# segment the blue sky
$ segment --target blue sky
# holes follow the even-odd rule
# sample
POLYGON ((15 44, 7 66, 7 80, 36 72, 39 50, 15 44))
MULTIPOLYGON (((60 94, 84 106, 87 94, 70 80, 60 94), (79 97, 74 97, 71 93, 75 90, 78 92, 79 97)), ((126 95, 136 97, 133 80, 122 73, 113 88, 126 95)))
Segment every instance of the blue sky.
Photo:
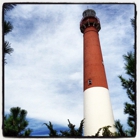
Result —
POLYGON ((77 126, 83 118, 83 36, 79 28, 79 24, 82 17, 82 12, 88 8, 95 10, 97 16, 100 20, 101 24, 101 29, 99 32, 100 41, 108 83, 111 101, 115 120, 121 119, 120 120, 126 128, 127 116, 123 114, 124 102, 129 101, 125 91, 122 87, 118 76, 122 74, 125 78, 124 61, 122 56, 128 52, 133 50, 134 38, 133 29, 130 22, 130 18, 134 18, 135 13, 134 4, 18 4, 15 8, 7 13, 7 17, 14 27, 13 31, 4 38, 9 41, 14 51, 11 55, 6 55, 7 63, 5 66, 5 92, 4 105, 5 113, 9 113, 10 108, 18 106, 28 111, 29 126, 34 130, 33 135, 43 135, 43 132, 47 131, 46 126, 42 125, 45 121, 46 124, 50 121, 55 125, 57 129, 67 127, 68 122, 67 119, 77 126))

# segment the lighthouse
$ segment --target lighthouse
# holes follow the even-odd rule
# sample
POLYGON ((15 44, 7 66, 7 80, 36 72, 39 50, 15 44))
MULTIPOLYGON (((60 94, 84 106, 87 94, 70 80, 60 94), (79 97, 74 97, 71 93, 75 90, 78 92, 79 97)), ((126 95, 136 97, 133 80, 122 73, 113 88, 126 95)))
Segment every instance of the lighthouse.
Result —
POLYGON ((88 9, 83 12, 83 17, 80 23, 80 29, 83 34, 83 39, 84 65, 84 79, 83 83, 84 91, 84 136, 92 136, 96 134, 100 128, 107 126, 111 126, 110 131, 113 132, 115 131, 114 124, 114 120, 113 113, 111 105, 110 97, 108 87, 105 70, 104 65, 101 48, 100 44, 99 35, 98 33, 101 28, 101 25, 99 19, 96 15, 95 11, 91 9, 88 9))

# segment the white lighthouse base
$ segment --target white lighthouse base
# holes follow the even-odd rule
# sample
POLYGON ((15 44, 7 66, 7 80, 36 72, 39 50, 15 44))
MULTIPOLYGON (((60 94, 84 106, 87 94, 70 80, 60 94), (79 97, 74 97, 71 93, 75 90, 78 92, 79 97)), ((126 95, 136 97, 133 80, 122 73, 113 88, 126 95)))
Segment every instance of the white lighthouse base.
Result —
MULTIPOLYGON (((114 119, 111 105, 109 93, 108 89, 103 87, 91 87, 93 88, 89 88, 84 91, 84 125, 84 136, 92 136, 96 134, 100 128, 110 125, 113 126, 108 129, 112 132, 115 132, 115 128, 113 127, 114 123, 114 119)), ((101 133, 100 135, 102 135, 101 133)))

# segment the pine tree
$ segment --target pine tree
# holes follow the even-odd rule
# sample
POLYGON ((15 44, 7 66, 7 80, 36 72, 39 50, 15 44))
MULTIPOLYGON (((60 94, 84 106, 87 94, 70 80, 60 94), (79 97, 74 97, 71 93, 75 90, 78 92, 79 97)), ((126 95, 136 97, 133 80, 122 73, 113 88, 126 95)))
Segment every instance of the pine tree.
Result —
POLYGON ((50 132, 49 131, 49 136, 52 137, 58 137, 59 135, 56 130, 55 131, 51 122, 48 123, 50 124, 44 123, 46 125, 50 132))
POLYGON ((61 132, 61 129, 59 134, 56 130, 55 131, 51 122, 48 123, 50 124, 44 123, 46 125, 50 132, 49 131, 49 136, 52 137, 81 137, 83 134, 83 125, 84 121, 83 119, 80 123, 80 125, 78 129, 75 128, 75 124, 74 126, 69 120, 68 118, 69 125, 68 123, 68 130, 62 131, 61 132))
MULTIPOLYGON (((130 103, 126 102, 125 101, 124 113, 127 114, 128 114, 128 118, 127 123, 129 127, 128 134, 130 136, 135 136, 136 134, 136 75, 135 70, 136 72, 135 50, 135 44, 134 47, 134 51, 132 51, 128 52, 125 56, 124 54, 123 57, 125 61, 125 66, 124 68, 126 73, 128 77, 129 78, 125 78, 121 76, 119 76, 119 77, 121 81, 122 85, 126 91, 127 94, 129 99, 130 99, 130 103)), ((134 29, 135 31, 135 19, 131 19, 131 22, 132 26, 134 29)))
MULTIPOLYGON (((11 48, 11 44, 7 41, 4 39, 3 50, 4 57, 4 61, 6 64, 6 59, 5 58, 6 54, 11 54, 13 52, 13 48, 11 48)), ((3 27, 4 37, 6 35, 13 30, 13 27, 11 23, 9 22, 11 21, 8 21, 4 18, 3 27)), ((4 3, 3 8, 4 12, 4 16, 5 17, 8 11, 13 9, 15 5, 16 7, 16 4, 14 4, 4 3)))
POLYGON ((19 137, 24 136, 30 136, 30 135, 32 131, 31 129, 27 128, 28 124, 28 121, 26 119, 27 112, 26 110, 22 110, 22 109, 18 107, 14 107, 10 109, 10 114, 4 117, 3 131, 3 135, 6 136, 15 137, 19 136, 17 137, 21 136, 19 137))

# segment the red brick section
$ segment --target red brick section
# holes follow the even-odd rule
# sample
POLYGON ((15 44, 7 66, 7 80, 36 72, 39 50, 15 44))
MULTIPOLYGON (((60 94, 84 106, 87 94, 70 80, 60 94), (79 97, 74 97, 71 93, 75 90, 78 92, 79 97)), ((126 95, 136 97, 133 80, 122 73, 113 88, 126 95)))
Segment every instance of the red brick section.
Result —
POLYGON ((98 30, 93 26, 88 26, 84 31, 84 90, 85 90, 91 87, 104 87, 108 89, 108 87, 106 77, 103 61, 101 49, 100 44, 98 33, 98 30), (90 84, 89 84, 88 80, 89 82, 90 79, 92 83, 90 84))

